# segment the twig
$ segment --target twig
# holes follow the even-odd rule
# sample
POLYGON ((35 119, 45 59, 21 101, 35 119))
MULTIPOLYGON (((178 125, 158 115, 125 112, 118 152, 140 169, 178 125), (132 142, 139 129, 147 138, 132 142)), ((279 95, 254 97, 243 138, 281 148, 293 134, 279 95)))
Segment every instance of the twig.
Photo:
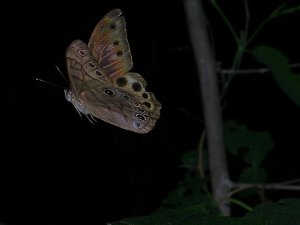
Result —
POLYGON ((290 185, 291 183, 295 183, 300 182, 300 179, 297 179, 293 180, 284 182, 276 183, 259 183, 255 184, 245 183, 232 183, 232 187, 236 189, 229 193, 229 197, 243 190, 248 189, 253 189, 272 190, 285 190, 296 191, 300 191, 300 185, 290 185))
POLYGON ((230 215, 230 208, 228 205, 229 201, 226 197, 230 189, 228 170, 224 145, 222 119, 220 101, 216 72, 216 63, 213 57, 205 24, 206 24, 202 2, 201 0, 183 0, 184 4, 192 47, 194 52, 195 58, 201 89, 202 102, 203 106, 208 149, 210 173, 212 190, 214 198, 218 205, 221 212, 225 215, 230 215))
POLYGON ((280 182, 282 184, 289 184, 296 183, 300 182, 300 178, 297 179, 289 180, 288 181, 280 182))
POLYGON ((279 183, 265 184, 255 184, 239 183, 240 184, 236 184, 241 188, 246 189, 252 188, 261 189, 278 190, 291 190, 300 191, 300 185, 284 185, 279 183))
MULTIPOLYGON (((258 68, 256 69, 249 69, 237 70, 223 69, 221 70, 221 74, 261 74, 265 73, 270 72, 270 69, 268 68, 258 68)), ((295 64, 291 64, 290 63, 289 68, 298 68, 300 67, 300 63, 293 63, 295 64)))
POLYGON ((204 129, 201 135, 201 136, 198 147, 198 160, 197 160, 198 162, 197 167, 201 178, 204 178, 205 174, 204 176, 204 160, 203 158, 204 146, 206 135, 205 129, 204 129))

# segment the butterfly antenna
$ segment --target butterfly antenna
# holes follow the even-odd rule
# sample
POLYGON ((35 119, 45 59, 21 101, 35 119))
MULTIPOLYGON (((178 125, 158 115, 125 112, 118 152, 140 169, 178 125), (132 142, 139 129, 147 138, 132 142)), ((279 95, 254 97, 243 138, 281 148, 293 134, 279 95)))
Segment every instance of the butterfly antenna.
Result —
POLYGON ((56 87, 65 89, 65 87, 61 85, 56 84, 48 81, 43 80, 39 78, 36 78, 36 80, 42 82, 56 87))
POLYGON ((67 84, 68 82, 65 76, 61 71, 58 66, 55 65, 56 68, 60 74, 66 82, 67 84))
MULTIPOLYGON (((65 89, 67 87, 65 87, 61 85, 60 85, 47 81, 44 80, 39 78, 36 78, 36 80, 41 82, 49 84, 53 86, 65 89)), ((68 82, 66 78, 59 68, 59 67, 55 65, 55 67, 58 71, 59 73, 63 78, 66 82, 67 84, 68 82)))

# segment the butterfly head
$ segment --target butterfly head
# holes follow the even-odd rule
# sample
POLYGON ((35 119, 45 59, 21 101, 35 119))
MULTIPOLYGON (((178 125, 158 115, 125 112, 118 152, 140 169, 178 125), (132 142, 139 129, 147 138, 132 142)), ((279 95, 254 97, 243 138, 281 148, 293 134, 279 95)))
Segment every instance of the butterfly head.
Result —
POLYGON ((72 102, 72 97, 73 95, 71 90, 69 89, 64 89, 65 99, 66 97, 67 101, 72 102))
POLYGON ((72 103, 77 111, 80 113, 86 114, 86 112, 85 112, 83 103, 79 100, 76 99, 71 89, 65 89, 64 91, 65 97, 67 100, 68 101, 72 103))

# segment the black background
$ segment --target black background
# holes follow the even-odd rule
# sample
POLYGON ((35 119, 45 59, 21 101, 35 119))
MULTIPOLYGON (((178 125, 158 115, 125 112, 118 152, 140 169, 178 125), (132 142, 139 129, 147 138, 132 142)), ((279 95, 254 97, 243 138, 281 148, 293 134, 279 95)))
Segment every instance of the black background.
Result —
MULTIPOLYGON (((179 168, 181 154, 196 147, 204 125, 193 117, 202 120, 201 100, 192 51, 190 45, 182 2, 178 0, 170 1, 87 1, 83 2, 49 1, 14 3, 3 8, 2 21, 2 91, 2 142, 0 162, 1 168, 0 221, 9 224, 102 224, 127 217, 150 214, 158 207, 163 197, 172 189, 176 187, 177 181, 183 177, 184 171, 179 168), (66 83, 55 68, 57 65, 66 76, 65 61, 65 50, 73 40, 80 39, 87 43, 94 26, 112 8, 120 8, 125 16, 127 24, 129 42, 133 57, 134 66, 132 71, 141 73, 148 82, 147 89, 153 91, 163 106, 161 116, 154 130, 146 135, 136 134, 105 123, 100 121, 94 126, 86 119, 80 117, 72 105, 65 100, 63 90, 34 80, 39 78, 68 87, 66 83)), ((296 156, 299 150, 300 109, 287 98, 277 85, 270 74, 241 76, 233 82, 228 97, 225 118, 236 118, 255 130, 268 130, 274 139, 275 147, 265 162, 265 166, 269 171, 270 181, 276 182, 296 178, 299 174, 299 160, 296 156)), ((279 18, 268 24, 251 46, 266 44, 276 47, 288 56, 291 62, 299 62, 300 36, 298 32, 299 13, 279 18)), ((207 1, 205 6, 209 24, 212 30, 216 57, 225 69, 230 67, 235 51, 235 46, 231 36, 220 17, 207 1)), ((249 1, 252 30, 283 1, 249 1)), ((221 5, 237 30, 244 27, 244 11, 241 1, 223 1, 221 5)), ((245 56, 243 68, 262 67, 249 56, 245 56)), ((273 200, 292 196, 299 197, 298 193, 284 192, 269 195, 273 200)), ((229 161, 232 175, 236 176, 235 161, 229 161)), ((289 1, 292 6, 298 1, 289 1)))

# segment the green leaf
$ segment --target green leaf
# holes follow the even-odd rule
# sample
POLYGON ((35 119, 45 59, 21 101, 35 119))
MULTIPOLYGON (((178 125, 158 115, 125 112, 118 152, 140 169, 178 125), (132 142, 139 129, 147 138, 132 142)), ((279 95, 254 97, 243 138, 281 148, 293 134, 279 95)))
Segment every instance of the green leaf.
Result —
POLYGON ((158 211, 164 211, 172 209, 178 209, 183 208, 190 207, 194 205, 202 205, 209 213, 218 215, 219 211, 213 199, 209 194, 204 191, 204 187, 206 184, 205 180, 198 177, 188 176, 185 180, 179 183, 177 188, 169 193, 166 198, 163 199, 162 204, 158 211))
POLYGON ((153 224, 157 225, 188 224, 193 224, 189 222, 191 221, 189 220, 197 220, 200 218, 205 218, 207 214, 203 207, 198 205, 199 206, 195 206, 187 208, 182 209, 172 210, 165 211, 161 213, 156 213, 152 215, 148 216, 136 217, 124 219, 120 221, 108 224, 115 225, 155 225, 153 224))
POLYGON ((260 46, 253 49, 252 52, 253 56, 260 62, 268 67, 271 71, 276 81, 280 87, 289 98, 296 104, 300 107, 300 76, 298 76, 291 71, 288 65, 288 60, 286 56, 276 49, 269 46, 260 46))
POLYGON ((224 126, 225 134, 225 145, 228 150, 234 155, 242 154, 240 150, 247 150, 244 154, 244 161, 251 165, 260 165, 265 158, 268 151, 273 148, 273 142, 271 136, 268 132, 259 132, 248 130, 246 126, 244 125, 237 124, 234 120, 230 120, 225 122, 224 126))
POLYGON ((156 213, 152 215, 146 216, 123 219, 119 221, 107 224, 109 225, 300 225, 300 199, 291 198, 281 200, 277 203, 264 203, 255 207, 252 211, 248 213, 242 218, 233 218, 221 216, 210 216, 204 208, 200 205, 195 206, 182 209, 173 210, 169 210, 162 213, 156 213))
POLYGON ((157 213, 149 216, 145 216, 125 219, 117 222, 109 223, 107 224, 111 225, 265 225, 264 220, 260 219, 252 218, 232 218, 221 216, 209 216, 205 211, 202 206, 194 206, 187 208, 174 210, 170 210, 163 213, 157 213))
POLYGON ((277 203, 264 203, 255 207, 251 212, 247 213, 245 217, 250 218, 250 217, 255 218, 261 218, 265 220, 266 220, 268 225, 300 225, 300 199, 290 198, 292 199, 285 199, 281 200, 277 203))
MULTIPOLYGON (((239 176, 239 182, 250 183, 265 183, 267 180, 267 173, 265 169, 254 165, 251 167, 247 168, 243 169, 243 170, 239 176)), ((240 196, 247 197, 252 196, 257 194, 257 190, 253 189, 245 189, 239 193, 240 196)))

